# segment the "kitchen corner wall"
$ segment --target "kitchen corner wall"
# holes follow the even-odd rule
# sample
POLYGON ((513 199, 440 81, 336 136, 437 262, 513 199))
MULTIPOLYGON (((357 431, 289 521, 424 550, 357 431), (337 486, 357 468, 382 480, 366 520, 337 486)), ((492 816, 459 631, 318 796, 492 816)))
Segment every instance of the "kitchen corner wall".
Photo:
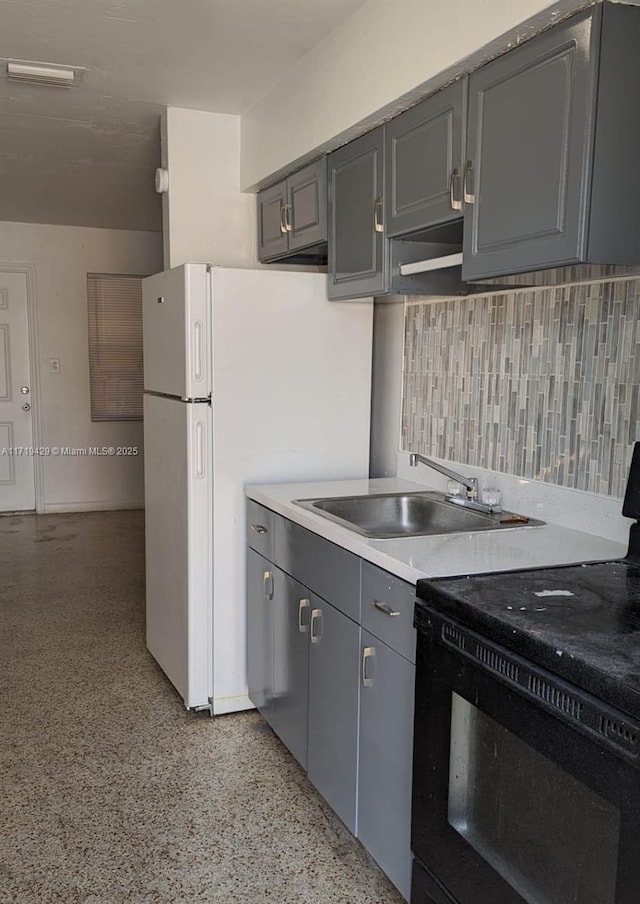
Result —
POLYGON ((554 288, 520 290, 449 300, 412 299, 406 306, 401 441, 402 449, 563 486, 618 497, 623 497, 633 442, 640 438, 639 409, 640 371, 640 278, 632 278, 554 288))
POLYGON ((159 233, 1 222, 0 227, 0 261, 4 266, 32 264, 35 272, 35 295, 32 299, 38 348, 31 349, 31 356, 37 356, 40 386, 33 389, 34 412, 41 425, 39 445, 47 447, 136 446, 141 450, 138 457, 43 457, 43 511, 70 511, 141 507, 144 503, 142 455, 142 422, 92 422, 90 412, 86 277, 88 272, 146 275, 162 269, 162 239, 159 233), (50 358, 61 359, 60 374, 50 374, 50 358))
POLYGON ((169 173, 169 189, 163 196, 164 267, 169 268, 191 261, 210 262, 220 266, 235 267, 257 267, 255 195, 240 192, 240 116, 219 114, 169 107, 165 112, 161 126, 161 143, 162 165, 169 173))

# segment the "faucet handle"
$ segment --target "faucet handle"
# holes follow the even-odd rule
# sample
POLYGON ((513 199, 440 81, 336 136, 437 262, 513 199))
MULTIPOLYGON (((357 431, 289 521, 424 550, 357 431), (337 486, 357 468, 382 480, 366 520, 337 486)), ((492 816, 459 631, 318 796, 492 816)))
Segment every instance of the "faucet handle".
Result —
POLYGON ((469 500, 474 501, 478 501, 479 495, 479 482, 477 478, 467 478, 472 485, 472 487, 467 487, 466 498, 469 500))

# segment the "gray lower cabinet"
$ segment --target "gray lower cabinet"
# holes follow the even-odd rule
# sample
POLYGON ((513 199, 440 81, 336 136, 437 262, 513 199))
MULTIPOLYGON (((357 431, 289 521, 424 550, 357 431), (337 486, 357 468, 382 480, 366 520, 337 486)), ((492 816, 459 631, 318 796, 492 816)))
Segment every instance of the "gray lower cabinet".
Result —
POLYGON ((307 772, 311 782, 408 900, 411 857, 409 849, 414 680, 415 632, 412 625, 414 588, 400 579, 271 511, 249 500, 247 534, 248 656, 249 696, 269 724, 307 772))
POLYGON ((462 217, 462 169, 464 162, 465 119, 466 115, 466 79, 461 79, 386 123, 385 128, 385 167, 386 171, 385 214, 385 233, 391 237, 410 234, 462 217))
POLYGON ((356 834, 357 756, 358 742, 358 659, 360 627, 331 605, 312 595, 310 638, 309 685, 308 774, 311 781, 351 831, 356 834))
POLYGON ((308 664, 309 632, 311 606, 308 590, 253 549, 248 549, 247 556, 248 647, 248 675, 249 697, 265 719, 302 766, 306 768, 307 754, 308 664))
POLYGON ((276 568, 276 591, 273 610, 273 686, 268 722, 285 745, 303 767, 307 767, 309 653, 309 637, 311 610, 310 593, 301 584, 276 568))
POLYGON ((249 629, 248 634, 248 690, 249 697, 259 711, 268 720, 272 697, 273 673, 273 600, 275 593, 274 565, 250 547, 247 551, 247 613, 249 629))
POLYGON ((380 640, 362 629, 360 650, 361 676, 359 720, 358 797, 358 838, 408 901, 410 893, 412 859, 410 845, 412 770, 413 707, 415 666, 380 640))

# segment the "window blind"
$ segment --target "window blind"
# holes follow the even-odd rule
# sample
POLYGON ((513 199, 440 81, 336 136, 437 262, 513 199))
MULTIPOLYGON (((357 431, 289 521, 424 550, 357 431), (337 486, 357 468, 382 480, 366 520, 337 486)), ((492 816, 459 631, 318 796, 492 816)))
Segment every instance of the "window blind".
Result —
POLYGON ((91 416, 92 421, 142 420, 143 366, 142 323, 142 278, 137 276, 101 274, 87 274, 91 416))

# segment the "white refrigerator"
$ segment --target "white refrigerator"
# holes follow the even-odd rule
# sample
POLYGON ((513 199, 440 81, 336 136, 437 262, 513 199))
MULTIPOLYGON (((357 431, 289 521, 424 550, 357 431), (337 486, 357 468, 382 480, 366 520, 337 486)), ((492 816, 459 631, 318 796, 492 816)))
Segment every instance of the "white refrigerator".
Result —
POLYGON ((143 280, 145 516, 147 646, 188 707, 220 714, 253 707, 247 696, 245 570, 245 484, 362 477, 368 475, 373 302, 355 303, 327 302, 325 274, 229 269, 193 262, 143 280))

